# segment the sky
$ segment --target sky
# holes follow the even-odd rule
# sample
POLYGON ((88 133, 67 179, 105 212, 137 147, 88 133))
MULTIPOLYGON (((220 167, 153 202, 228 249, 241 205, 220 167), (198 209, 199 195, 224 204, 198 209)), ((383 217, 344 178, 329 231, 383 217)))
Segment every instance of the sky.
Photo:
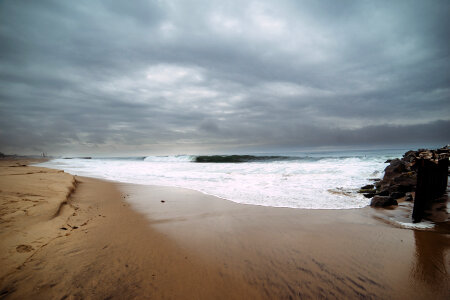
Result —
POLYGON ((393 147, 397 145, 450 144, 450 1, 336 1, 332 0, 276 1, 151 1, 147 0, 127 1, 38 1, 4 0, 0 2, 0 151, 4 153, 33 154, 45 151, 50 155, 70 155, 183 154, 296 150, 308 148, 370 147, 393 147))

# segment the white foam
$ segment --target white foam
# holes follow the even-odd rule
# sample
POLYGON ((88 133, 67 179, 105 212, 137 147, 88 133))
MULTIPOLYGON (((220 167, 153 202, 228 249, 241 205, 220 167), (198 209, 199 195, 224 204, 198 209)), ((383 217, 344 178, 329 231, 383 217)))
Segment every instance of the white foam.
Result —
POLYGON ((369 205, 369 200, 356 192, 360 186, 370 183, 367 178, 373 177, 374 172, 378 171, 377 176, 380 177, 385 166, 385 157, 351 157, 347 158, 333 157, 324 159, 241 163, 192 163, 193 156, 184 156, 147 157, 143 160, 99 159, 56 159, 40 165, 60 169, 76 175, 88 176, 131 183, 183 187, 192 189, 240 203, 279 207, 307 208, 312 209, 346 209, 363 207, 369 205))
POLYGON ((435 227, 435 224, 429 221, 423 221, 419 223, 400 222, 395 222, 398 224, 402 227, 404 228, 411 229, 431 229, 435 227))
POLYGON ((153 162, 189 162, 193 161, 195 157, 194 156, 184 155, 178 155, 174 156, 149 156, 145 157, 144 161, 153 162))

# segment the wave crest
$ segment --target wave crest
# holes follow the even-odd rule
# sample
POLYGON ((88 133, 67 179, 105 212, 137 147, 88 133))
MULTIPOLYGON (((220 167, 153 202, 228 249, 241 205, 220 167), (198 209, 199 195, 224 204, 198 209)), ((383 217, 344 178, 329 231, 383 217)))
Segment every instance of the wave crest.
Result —
POLYGON ((195 158, 195 156, 185 155, 176 155, 174 156, 148 156, 144 158, 144 161, 151 162, 192 162, 195 158))

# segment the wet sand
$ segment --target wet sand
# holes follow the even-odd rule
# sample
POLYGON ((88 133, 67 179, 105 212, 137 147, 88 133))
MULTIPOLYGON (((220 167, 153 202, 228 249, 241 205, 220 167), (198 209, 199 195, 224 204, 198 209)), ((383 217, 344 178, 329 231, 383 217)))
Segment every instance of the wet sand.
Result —
POLYGON ((401 229, 380 221, 375 210, 369 208, 350 210, 308 210, 262 207, 238 204, 185 189, 124 184, 73 176, 58 171, 32 167, 6 167, 3 161, 0 165, 0 191, 1 208, 0 249, 2 266, 0 276, 0 297, 7 299, 298 299, 336 298, 401 299, 447 299, 450 295, 450 234, 443 229, 438 232, 401 229))

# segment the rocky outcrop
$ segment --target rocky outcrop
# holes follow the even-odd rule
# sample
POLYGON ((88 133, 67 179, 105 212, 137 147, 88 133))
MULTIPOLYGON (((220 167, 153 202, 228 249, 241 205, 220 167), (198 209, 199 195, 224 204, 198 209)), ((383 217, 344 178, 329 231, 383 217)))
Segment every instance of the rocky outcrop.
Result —
POLYGON ((435 150, 420 149, 416 151, 409 151, 405 153, 401 159, 388 160, 389 164, 385 169, 383 179, 374 183, 374 186, 368 185, 361 188, 359 192, 364 194, 367 198, 372 198, 371 206, 378 207, 383 207, 393 205, 397 205, 397 199, 406 197, 404 200, 413 201, 411 192, 415 192, 417 184, 417 162, 419 161, 426 160, 438 164, 439 161, 447 159, 450 155, 450 147, 448 146, 435 150))
POLYGON ((383 207, 395 205, 398 205, 397 201, 391 197, 389 196, 381 196, 377 195, 372 198, 371 203, 370 205, 374 207, 383 207))

